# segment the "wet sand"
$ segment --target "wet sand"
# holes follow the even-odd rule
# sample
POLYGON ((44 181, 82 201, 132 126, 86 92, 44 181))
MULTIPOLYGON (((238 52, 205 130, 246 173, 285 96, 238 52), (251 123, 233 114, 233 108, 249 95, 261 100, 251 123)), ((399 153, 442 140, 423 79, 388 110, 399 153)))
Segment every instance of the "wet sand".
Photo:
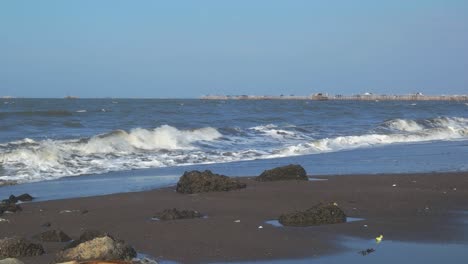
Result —
MULTIPOLYGON (((370 240, 382 233, 387 240, 455 243, 467 241, 466 233, 460 231, 467 225, 460 221, 457 212, 468 211, 468 173, 433 173, 429 174, 357 175, 317 177, 326 180, 303 182, 257 182, 247 177, 241 179, 249 187, 237 191, 188 195, 176 193, 174 188, 166 188, 150 191, 22 204, 23 211, 15 214, 3 214, 2 218, 8 219, 10 223, 0 222, 0 237, 17 235, 29 238, 48 229, 61 229, 73 238, 77 238, 84 229, 95 229, 107 232, 131 244, 138 252, 150 255, 158 259, 166 259, 186 263, 303 258, 331 254, 346 250, 335 242, 343 236, 351 236, 370 240), (306 209, 319 202, 336 202, 349 217, 365 218, 364 220, 350 223, 301 228, 286 227, 280 228, 263 223, 268 220, 277 219, 280 214, 297 210, 306 209), (152 221, 151 217, 157 212, 174 207, 181 209, 193 209, 205 214, 208 218, 171 221, 152 221), (53 225, 48 228, 40 226, 48 221, 53 225), (88 210, 85 215, 79 210, 88 210), (66 214, 60 211, 69 210, 66 214)), ((39 257, 21 259, 27 263, 50 263, 64 243, 43 243, 47 254, 39 257)))

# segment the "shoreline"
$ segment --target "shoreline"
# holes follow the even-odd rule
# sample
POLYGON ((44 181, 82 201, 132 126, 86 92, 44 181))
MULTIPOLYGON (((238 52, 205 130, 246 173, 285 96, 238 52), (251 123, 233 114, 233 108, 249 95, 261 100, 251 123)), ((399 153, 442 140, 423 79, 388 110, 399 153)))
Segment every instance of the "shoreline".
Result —
MULTIPOLYGON (((468 211, 468 172, 444 173, 314 176, 312 177, 326 180, 302 182, 293 181, 283 182, 257 182, 248 177, 237 178, 248 185, 245 190, 187 195, 176 193, 173 186, 153 190, 97 196, 27 203, 22 204, 23 211, 15 214, 4 214, 2 218, 8 219, 9 223, 0 222, 0 237, 19 235, 29 238, 48 229, 59 229, 76 239, 84 229, 95 229, 110 233, 134 246, 137 251, 159 259, 171 260, 186 263, 264 260, 317 257, 342 252, 346 250, 335 241, 343 236, 370 240, 382 233, 389 240, 424 242, 467 243, 466 236, 459 230, 464 227, 456 212, 468 211), (348 217, 364 218, 365 220, 347 223, 303 228, 286 227, 280 228, 265 224, 265 221, 276 219, 280 214, 307 208, 319 202, 335 202, 344 210, 348 217), (181 209, 193 209, 205 214, 208 218, 170 221, 150 221, 156 212, 173 207, 181 209), (41 226, 46 221, 53 225, 47 229, 41 226), (87 214, 81 214, 78 210, 88 210, 87 214), (69 209, 70 213, 59 213, 69 209)), ((24 263, 51 263, 55 254, 65 243, 44 243, 47 254, 39 257, 23 258, 24 263)))

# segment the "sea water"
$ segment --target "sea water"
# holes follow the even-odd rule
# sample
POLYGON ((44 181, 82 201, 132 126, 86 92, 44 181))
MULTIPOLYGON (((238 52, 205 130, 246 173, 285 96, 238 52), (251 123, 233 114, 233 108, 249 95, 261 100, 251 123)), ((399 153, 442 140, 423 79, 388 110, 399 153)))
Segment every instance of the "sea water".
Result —
POLYGON ((128 178, 128 184, 121 189, 137 189, 146 185, 156 186, 174 183, 185 169, 211 169, 234 176, 253 175, 278 164, 302 163, 310 173, 316 175, 362 173, 383 173, 454 171, 468 171, 466 160, 468 152, 468 107, 465 103, 444 101, 431 102, 383 101, 377 102, 355 101, 263 100, 198 100, 126 99, 0 99, 0 180, 13 180, 23 183, 39 182, 73 176, 79 179, 108 179, 114 177, 128 178))

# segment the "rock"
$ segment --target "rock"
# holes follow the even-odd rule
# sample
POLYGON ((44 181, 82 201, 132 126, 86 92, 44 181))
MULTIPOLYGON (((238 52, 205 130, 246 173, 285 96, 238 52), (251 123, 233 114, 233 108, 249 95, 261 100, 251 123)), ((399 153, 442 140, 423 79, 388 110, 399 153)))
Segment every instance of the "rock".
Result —
POLYGON ((10 195, 11 196, 7 199, 2 201, 4 202, 7 203, 17 203, 19 201, 24 202, 31 201, 35 198, 30 195, 26 193, 18 196, 10 195))
POLYGON ((279 217, 279 222, 286 226, 307 226, 327 224, 333 224, 346 222, 346 216, 344 212, 339 207, 332 204, 319 204, 305 211, 300 211, 292 213, 284 214, 279 217))
POLYGON ((297 180, 308 181, 308 177, 307 177, 305 169, 302 167, 303 166, 290 164, 290 165, 279 167, 269 170, 265 170, 262 174, 255 178, 255 180, 260 181, 274 181, 293 180, 297 180))
POLYGON ((65 246, 64 250, 67 249, 75 247, 80 244, 94 239, 100 237, 109 236, 107 233, 96 230, 85 230, 80 236, 78 240, 75 240, 66 246, 65 246))
POLYGON ((0 260, 0 264, 24 264, 23 262, 15 258, 5 258, 7 259, 0 260))
POLYGON ((154 217, 164 221, 167 220, 188 219, 195 218, 199 218, 203 216, 197 211, 189 210, 178 210, 175 208, 171 209, 166 209, 162 212, 156 214, 154 217))
POLYGON ((60 230, 49 230, 47 231, 46 231, 37 235, 33 236, 34 239, 39 240, 43 242, 67 242, 71 240, 72 240, 69 236, 62 231, 60 230))
POLYGON ((81 243, 75 247, 64 250, 58 253, 56 259, 58 261, 69 261, 74 260, 78 261, 97 260, 132 260, 136 255, 136 251, 131 247, 127 245, 122 241, 116 240, 109 236, 95 238, 86 242, 81 243))
POLYGON ((0 239, 0 258, 15 257, 20 257, 35 256, 42 255, 44 252, 42 245, 32 243, 27 240, 23 238, 15 237, 0 239))
POLYGON ((30 195, 26 193, 24 194, 23 194, 19 196, 16 197, 17 201, 25 202, 27 201, 31 201, 35 198, 30 195))
POLYGON ((22 210, 21 206, 17 205, 14 203, 3 202, 1 203, 0 204, 0 215, 5 212, 17 212, 22 210))
POLYGON ((202 171, 204 172, 196 171, 185 172, 177 184, 176 192, 188 194, 207 192, 212 192, 227 191, 244 188, 247 185, 236 180, 223 175, 215 174, 208 170, 202 171))

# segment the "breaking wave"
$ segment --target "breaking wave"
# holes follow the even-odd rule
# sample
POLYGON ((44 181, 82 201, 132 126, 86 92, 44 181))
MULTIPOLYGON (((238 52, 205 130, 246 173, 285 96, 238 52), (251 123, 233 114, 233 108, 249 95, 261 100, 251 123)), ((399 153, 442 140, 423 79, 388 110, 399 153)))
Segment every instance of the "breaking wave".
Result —
POLYGON ((272 124, 255 126, 248 128, 219 128, 207 127, 189 130, 182 130, 166 125, 151 129, 136 128, 130 131, 118 130, 88 138, 65 140, 40 140, 27 139, 0 144, 0 179, 17 180, 21 182, 38 181, 76 175, 102 173, 110 171, 207 163, 214 163, 283 157, 339 151, 358 148, 380 146, 397 143, 411 143, 429 141, 468 139, 468 119, 459 117, 453 118, 443 117, 423 120, 396 119, 387 120, 367 133, 359 135, 348 135, 317 139, 312 128, 301 128, 290 125, 282 126, 272 124))

